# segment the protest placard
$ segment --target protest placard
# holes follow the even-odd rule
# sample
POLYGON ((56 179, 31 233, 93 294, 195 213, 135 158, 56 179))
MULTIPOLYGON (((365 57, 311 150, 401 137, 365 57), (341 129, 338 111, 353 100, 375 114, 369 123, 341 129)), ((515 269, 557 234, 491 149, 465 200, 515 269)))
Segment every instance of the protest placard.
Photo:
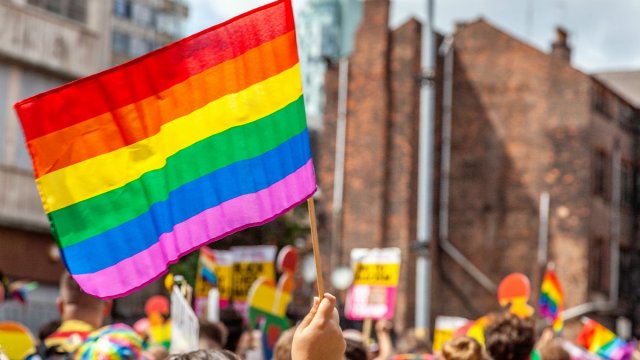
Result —
POLYGON ((170 349, 171 353, 190 352, 198 349, 199 325, 196 315, 187 301, 182 294, 178 286, 174 286, 171 295, 171 345, 170 349))
POLYGON ((231 248, 234 257, 232 280, 232 287, 231 297, 237 310, 246 315, 246 301, 249 290, 257 278, 264 278, 270 281, 275 281, 275 259, 277 248, 271 245, 262 245, 260 246, 240 246, 231 248))
POLYGON ((445 343, 453 338, 457 330, 462 327, 470 321, 466 318, 449 316, 437 316, 436 318, 434 335, 432 348, 434 352, 438 352, 442 351, 442 348, 445 343))
POLYGON ((354 320, 373 319, 391 319, 394 312, 401 257, 401 252, 399 248, 392 248, 370 249, 356 248, 351 251, 351 261, 354 272, 354 281, 348 292, 344 315, 349 319, 354 320))

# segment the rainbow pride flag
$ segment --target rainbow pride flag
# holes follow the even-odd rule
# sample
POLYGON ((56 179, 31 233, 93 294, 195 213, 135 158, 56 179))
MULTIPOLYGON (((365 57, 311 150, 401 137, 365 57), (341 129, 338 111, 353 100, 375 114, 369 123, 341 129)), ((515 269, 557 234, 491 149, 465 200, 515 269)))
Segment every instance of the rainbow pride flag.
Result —
POLYGON ((15 107, 21 121, 43 204, 66 265, 72 275, 87 293, 103 298, 123 296, 159 277, 181 256, 236 231, 268 222, 301 203, 315 192, 316 185, 305 115, 292 9, 289 0, 278 0, 122 65, 19 102, 15 107))
POLYGON ((200 250, 198 268, 199 266, 199 275, 202 279, 208 283, 213 286, 217 286, 217 277, 215 273, 215 267, 216 261, 215 254, 213 250, 207 247, 202 247, 200 250))
POLYGON ((576 342, 585 348, 590 352, 609 360, 626 360, 631 359, 631 355, 635 346, 635 343, 628 343, 618 337, 608 329, 599 323, 591 319, 585 319, 583 322, 583 327, 577 338, 576 342))
POLYGON ((541 288, 539 306, 539 312, 542 317, 549 319, 552 323, 553 328, 556 333, 562 332, 563 324, 562 314, 564 307, 564 297, 562 288, 553 270, 548 268, 542 281, 541 288))

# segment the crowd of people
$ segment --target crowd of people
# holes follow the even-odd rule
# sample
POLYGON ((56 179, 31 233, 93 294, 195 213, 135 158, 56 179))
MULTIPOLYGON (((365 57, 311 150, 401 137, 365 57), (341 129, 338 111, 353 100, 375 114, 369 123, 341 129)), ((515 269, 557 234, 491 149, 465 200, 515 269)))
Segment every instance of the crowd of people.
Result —
MULTIPOLYGON (((494 314, 485 330, 485 345, 467 336, 457 337, 445 343, 440 353, 432 355, 429 341, 418 337, 410 331, 395 338, 390 321, 377 321, 372 332, 376 342, 371 342, 361 331, 354 329, 341 329, 335 297, 326 293, 322 299, 316 298, 308 314, 294 327, 281 334, 273 351, 273 360, 388 360, 438 359, 449 360, 570 360, 569 355, 553 337, 543 336, 537 345, 533 319, 519 317, 508 312, 494 314)), ((64 274, 60 284, 60 296, 57 303, 61 321, 45 325, 38 335, 40 341, 35 352, 27 358, 36 360, 59 359, 87 359, 210 360, 261 359, 261 353, 254 351, 261 346, 255 330, 246 329, 241 318, 222 314, 220 323, 200 323, 199 340, 199 350, 181 354, 170 354, 163 346, 144 346, 145 339, 127 325, 119 324, 102 327, 110 310, 111 302, 95 298, 84 293, 70 275, 64 274)))

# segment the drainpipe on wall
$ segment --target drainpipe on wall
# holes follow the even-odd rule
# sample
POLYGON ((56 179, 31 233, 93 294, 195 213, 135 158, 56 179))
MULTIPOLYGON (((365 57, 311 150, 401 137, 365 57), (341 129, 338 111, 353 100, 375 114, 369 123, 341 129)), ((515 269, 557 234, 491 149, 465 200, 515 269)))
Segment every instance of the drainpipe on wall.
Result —
POLYGON ((436 61, 435 36, 433 30, 433 0, 426 0, 426 24, 422 26, 421 41, 421 66, 420 111, 419 115, 420 127, 419 131, 417 209, 417 226, 416 231, 418 252, 416 259, 415 320, 416 336, 421 337, 426 337, 430 322, 431 261, 429 253, 432 227, 432 203, 433 135, 433 126, 435 102, 435 88, 432 81, 436 61))
POLYGON ((440 180, 439 228, 439 244, 441 248, 477 282, 488 291, 493 294, 497 293, 497 286, 479 269, 460 252, 449 240, 448 224, 449 208, 449 185, 450 171, 452 112, 452 99, 454 64, 454 56, 453 35, 448 35, 441 46, 440 50, 440 54, 444 56, 443 99, 442 126, 441 163, 440 180))
POLYGON ((342 240, 342 211, 344 187, 345 154, 346 142, 347 107, 348 93, 348 78, 349 62, 348 58, 344 57, 339 60, 339 75, 337 113, 336 142, 335 164, 334 171, 334 178, 332 224, 332 269, 342 266, 343 255, 342 240))

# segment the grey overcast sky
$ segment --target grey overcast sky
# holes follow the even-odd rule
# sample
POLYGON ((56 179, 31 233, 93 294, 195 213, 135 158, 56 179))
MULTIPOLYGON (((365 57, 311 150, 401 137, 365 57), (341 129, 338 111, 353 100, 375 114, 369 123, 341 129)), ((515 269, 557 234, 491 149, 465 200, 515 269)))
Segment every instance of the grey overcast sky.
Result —
MULTIPOLYGON (((572 62, 579 69, 589 73, 593 72, 623 70, 640 70, 640 0, 435 0, 435 22, 437 30, 446 32, 451 31, 455 23, 471 21, 481 16, 500 28, 546 52, 547 52, 554 37, 556 25, 561 25, 569 31, 569 42, 573 49, 572 62)), ((191 8, 187 29, 190 34, 239 14, 252 8, 270 2, 265 0, 189 0, 191 8)), ((426 0, 392 0, 390 26, 396 27, 411 17, 422 19, 425 12, 426 0)), ((292 0, 295 8, 303 7, 308 0, 292 0)))

